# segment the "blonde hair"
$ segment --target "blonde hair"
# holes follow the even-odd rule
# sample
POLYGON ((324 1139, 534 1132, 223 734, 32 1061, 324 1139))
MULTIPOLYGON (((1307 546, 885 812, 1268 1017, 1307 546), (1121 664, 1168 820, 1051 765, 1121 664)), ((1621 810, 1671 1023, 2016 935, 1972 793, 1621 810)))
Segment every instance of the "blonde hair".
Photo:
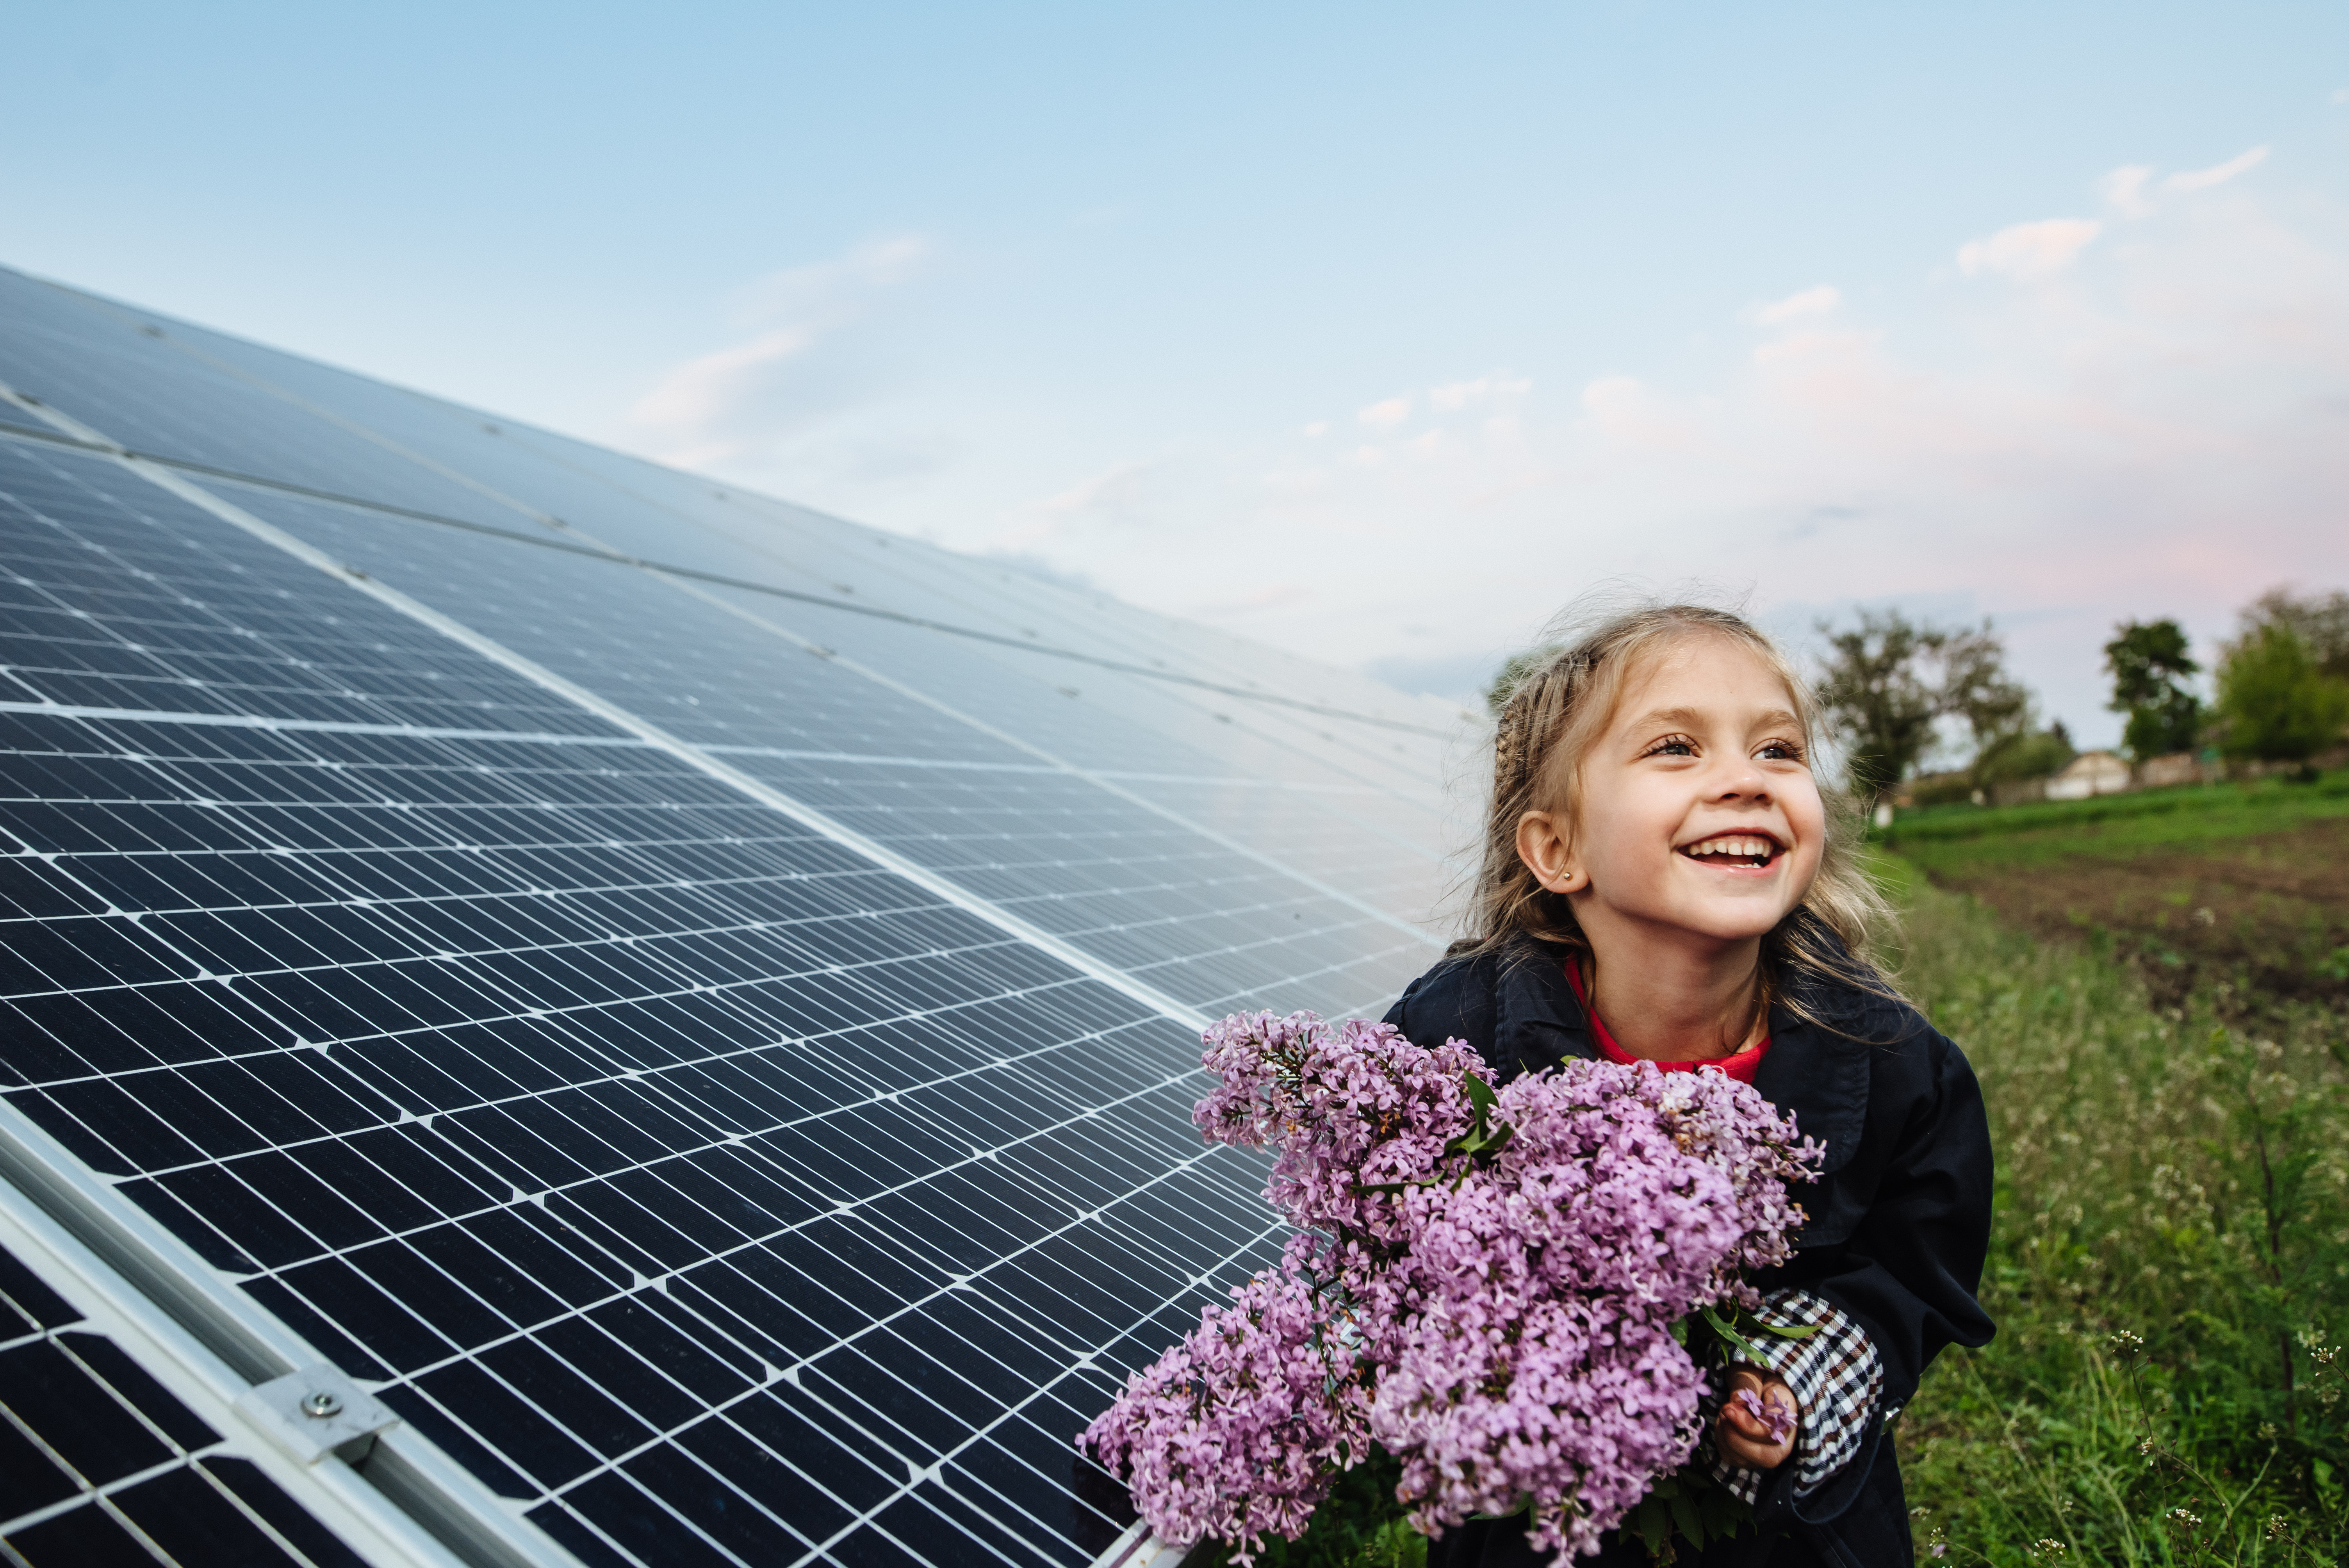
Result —
MULTIPOLYGON (((1521 661, 1515 683, 1502 694, 1495 742, 1492 790, 1469 913, 1472 935, 1453 946, 1454 954, 1495 951, 1524 936, 1588 949, 1568 899, 1542 886, 1517 851, 1518 824, 1530 810, 1562 810, 1571 826, 1579 815, 1583 758, 1609 724, 1630 683, 1670 647, 1701 636, 1721 637, 1752 653, 1785 687, 1807 740, 1820 730, 1816 699, 1802 675, 1771 638, 1735 611, 1701 604, 1648 602, 1626 608, 1595 605, 1560 616, 1541 653, 1521 661)), ((1893 924, 1893 910, 1858 864, 1859 815, 1848 794, 1821 781, 1827 832, 1819 867, 1806 898, 1763 940, 1762 994, 1820 1025, 1791 982, 1806 973, 1897 998, 1898 992, 1873 962, 1878 935, 1893 924)))

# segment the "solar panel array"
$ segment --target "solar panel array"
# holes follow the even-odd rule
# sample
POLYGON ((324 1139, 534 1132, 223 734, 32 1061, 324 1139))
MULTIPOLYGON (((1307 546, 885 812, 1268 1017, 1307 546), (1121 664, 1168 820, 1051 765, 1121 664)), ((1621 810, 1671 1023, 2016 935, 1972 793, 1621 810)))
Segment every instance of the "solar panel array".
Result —
MULTIPOLYGON (((309 1358, 331 1363, 398 1417, 357 1465, 390 1507, 416 1514, 455 1563, 1083 1564, 1132 1545, 1131 1511, 1070 1441, 1123 1378, 1276 1247, 1249 1158, 1202 1148, 1188 1127, 1200 1019, 1239 1007, 1376 1010, 1437 952, 1426 923, 1445 874, 1441 763, 1457 713, 1121 605, 2 272, 0 275, 0 1202, 75 1224, 157 1304, 262 1382, 309 1358)), ((295 1556, 325 1563, 221 1458, 91 1356, 31 1283, 2 1333, 106 1387, 123 1451, 50 1481, 27 1530, 145 1528, 133 1498, 202 1493, 295 1556)), ((149 1535, 166 1562, 271 1560, 149 1535)))

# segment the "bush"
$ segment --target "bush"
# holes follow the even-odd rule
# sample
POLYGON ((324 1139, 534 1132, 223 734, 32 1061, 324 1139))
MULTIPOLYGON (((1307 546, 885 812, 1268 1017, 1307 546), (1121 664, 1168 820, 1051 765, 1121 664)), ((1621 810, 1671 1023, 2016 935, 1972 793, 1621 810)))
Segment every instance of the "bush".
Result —
POLYGON ((2349 685, 2323 673, 2300 634, 2286 624, 2272 622, 2251 628, 2230 648, 2220 668, 2218 702, 2227 753, 2234 757, 2270 761, 2303 762, 2338 739, 2349 722, 2349 685))

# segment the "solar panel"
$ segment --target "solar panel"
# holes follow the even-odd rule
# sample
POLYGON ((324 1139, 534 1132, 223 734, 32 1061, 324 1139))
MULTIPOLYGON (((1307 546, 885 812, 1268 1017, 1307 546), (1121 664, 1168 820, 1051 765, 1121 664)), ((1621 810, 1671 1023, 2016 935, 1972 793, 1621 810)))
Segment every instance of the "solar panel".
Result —
POLYGON ((157 1561, 169 1564, 234 1562, 269 1568, 355 1568, 364 1560, 293 1501, 267 1474, 179 1399, 11 1253, 0 1248, 0 1545, 14 1562, 40 1564, 157 1561))
MULTIPOLYGON (((340 1501, 300 1504, 370 1562, 1082 1564, 1133 1549, 1132 1512, 1070 1440, 1136 1366, 1274 1250, 1251 1156, 1202 1147, 1188 1128, 1200 1019, 1237 1006, 1378 1007, 1435 952, 1424 921, 1445 872, 1440 765, 1450 710, 971 562, 0 272, 0 1155, 16 1194, 111 1261, 110 1290, 269 1389, 305 1377, 392 1422, 303 1464, 340 1501)), ((237 1488, 191 1432, 171 1461, 180 1487, 237 1488)))

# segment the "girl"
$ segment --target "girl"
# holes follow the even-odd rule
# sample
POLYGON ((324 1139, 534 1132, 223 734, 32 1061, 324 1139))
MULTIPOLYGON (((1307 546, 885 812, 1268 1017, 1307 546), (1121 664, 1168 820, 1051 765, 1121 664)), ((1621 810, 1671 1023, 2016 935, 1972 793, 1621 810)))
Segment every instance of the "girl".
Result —
MULTIPOLYGON (((1827 1148, 1822 1177, 1796 1192, 1808 1215, 1792 1261, 1760 1280, 1766 1320, 1816 1330, 1803 1339, 1753 1336, 1765 1362, 1733 1367, 1726 1393, 1744 1387, 1795 1417, 1791 1436, 1726 1399, 1713 1417, 1708 1462, 1717 1479, 1754 1503, 1759 1530, 1702 1553, 1702 1568, 1878 1568, 1913 1561, 1903 1490, 1887 1429, 1943 1345, 1982 1346, 1993 1328, 1974 1298, 1990 1229, 1992 1163, 1982 1099, 1964 1057, 1906 1003, 1868 958, 1867 934, 1888 911, 1855 863, 1848 806, 1821 789, 1809 767, 1815 717, 1806 683, 1766 636, 1736 614, 1671 604, 1614 614, 1523 676, 1499 718, 1494 789, 1475 906, 1477 934, 1407 989, 1386 1020, 1423 1047, 1464 1039, 1505 1078, 1577 1057, 1722 1070, 1750 1083, 1827 1148)), ((1468 1523, 1432 1543, 1429 1568, 1500 1568, 1538 1562, 1515 1520, 1468 1523)), ((1645 1564, 1638 1543, 1613 1538, 1598 1563, 1645 1564)))

